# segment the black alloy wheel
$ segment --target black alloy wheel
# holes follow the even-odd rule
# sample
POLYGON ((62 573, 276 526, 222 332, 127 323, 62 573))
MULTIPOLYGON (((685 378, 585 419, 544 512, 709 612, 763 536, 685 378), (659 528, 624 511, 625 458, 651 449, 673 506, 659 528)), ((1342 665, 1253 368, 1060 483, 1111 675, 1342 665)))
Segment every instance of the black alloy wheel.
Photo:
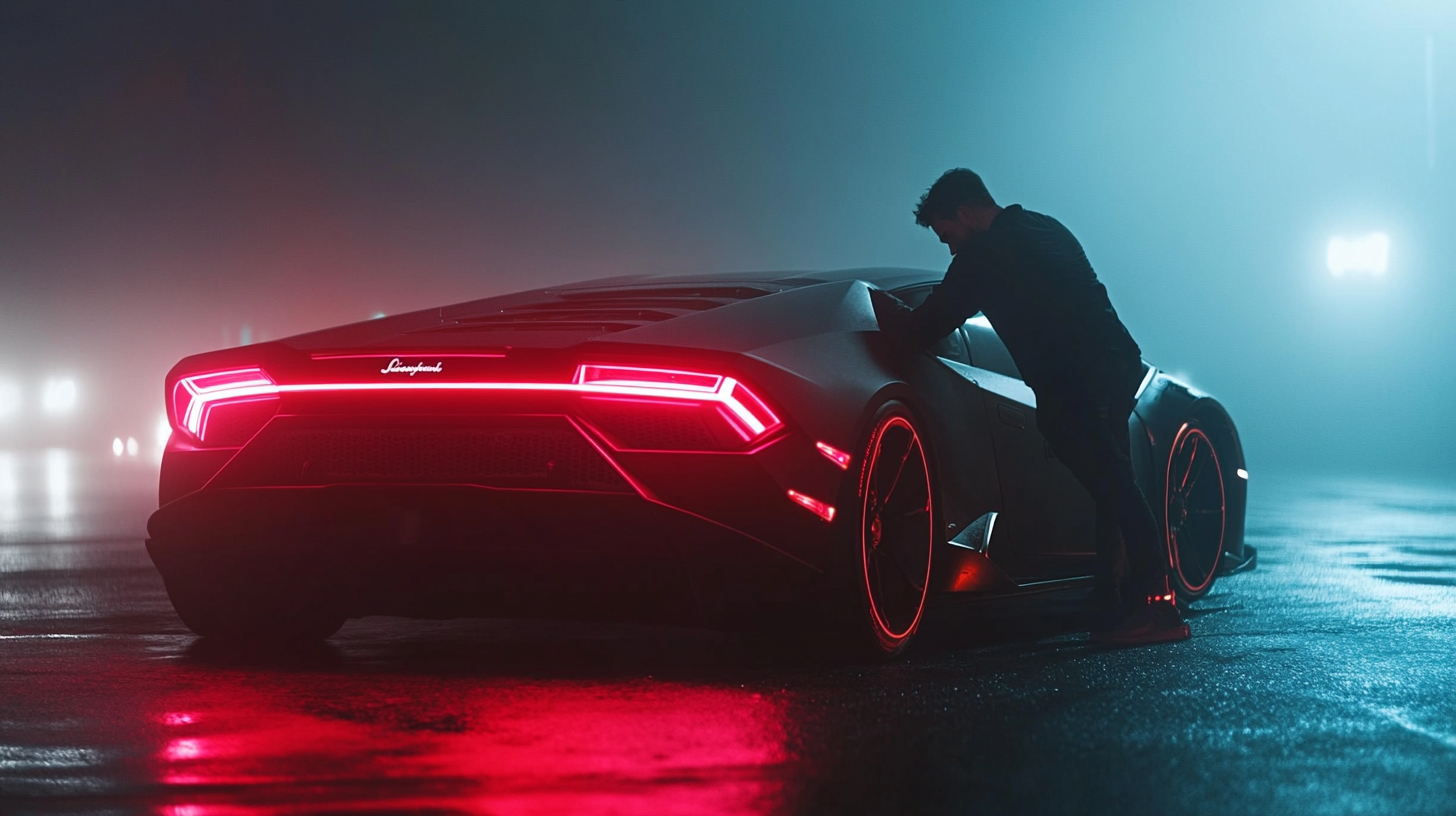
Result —
POLYGON ((1169 454, 1165 487, 1165 528, 1172 586, 1180 602, 1187 603, 1206 595, 1214 581, 1224 549, 1227 504, 1222 470, 1217 451, 1207 434, 1195 424, 1185 423, 1176 435, 1169 454))
POLYGON ((860 585, 861 635, 867 628, 870 656, 889 657, 904 651, 918 629, 927 599, 936 521, 931 473, 921 436, 907 410, 897 402, 882 407, 864 451, 858 489, 859 517, 857 537, 860 585))

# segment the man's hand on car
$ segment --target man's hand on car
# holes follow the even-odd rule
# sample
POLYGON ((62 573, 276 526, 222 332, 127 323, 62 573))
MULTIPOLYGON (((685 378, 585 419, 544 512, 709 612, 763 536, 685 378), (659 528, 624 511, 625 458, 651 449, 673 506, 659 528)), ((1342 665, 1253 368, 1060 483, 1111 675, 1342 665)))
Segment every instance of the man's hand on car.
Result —
POLYGON ((881 330, 889 334, 898 335, 912 309, 905 303, 895 296, 883 290, 871 288, 869 292, 876 318, 881 330))

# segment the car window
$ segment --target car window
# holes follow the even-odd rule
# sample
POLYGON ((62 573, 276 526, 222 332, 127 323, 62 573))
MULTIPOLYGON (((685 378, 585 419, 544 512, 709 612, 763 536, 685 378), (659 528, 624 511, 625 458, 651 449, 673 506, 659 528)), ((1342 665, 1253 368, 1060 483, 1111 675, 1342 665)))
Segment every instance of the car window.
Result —
POLYGON ((1018 379, 1023 379, 1009 352, 985 316, 979 313, 966 321, 962 328, 971 358, 971 365, 1018 379))
MULTIPOLYGON (((937 356, 965 364, 971 364, 971 357, 960 332, 954 331, 931 346, 928 350, 937 356)), ((934 286, 921 286, 896 291, 892 293, 912 307, 917 307, 922 304, 932 290, 934 286)))

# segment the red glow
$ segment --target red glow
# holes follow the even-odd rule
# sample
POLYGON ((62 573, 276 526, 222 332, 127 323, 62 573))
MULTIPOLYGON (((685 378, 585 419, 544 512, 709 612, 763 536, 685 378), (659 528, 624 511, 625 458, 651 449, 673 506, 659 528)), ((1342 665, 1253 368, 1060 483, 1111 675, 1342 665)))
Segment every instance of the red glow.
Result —
POLYGON ((582 365, 577 370, 574 382, 581 384, 612 385, 657 388, 663 387, 708 392, 717 392, 723 382, 723 376, 676 370, 620 366, 582 365))
POLYGON ((196 739, 179 739, 170 741, 164 751, 164 757, 170 761, 178 761, 198 759, 204 756, 204 749, 202 743, 196 739))
MULTIPOLYGON (((892 629, 877 606, 870 583, 869 548, 862 543, 861 549, 866 596, 877 625, 884 634, 893 639, 898 640, 908 636, 914 631, 923 615, 931 577, 931 560, 927 559, 926 570, 921 585, 921 594, 915 617, 907 627, 897 633, 892 629)), ((918 433, 910 422, 902 416, 892 416, 877 428, 869 446, 864 472, 868 474, 873 472, 880 452, 879 443, 885 432, 892 427, 904 427, 912 436, 912 450, 920 447, 918 433)), ((934 495, 927 467, 925 474, 925 493, 927 497, 934 495)), ((866 509, 870 493, 865 491, 866 509)), ((934 544, 933 537, 929 544, 933 551, 934 544)), ((926 512, 934 510, 927 504, 926 512)), ((920 452, 923 458, 923 447, 920 452)))
POLYGON ((787 494, 791 500, 813 512, 827 522, 832 522, 836 512, 834 507, 826 503, 813 498, 794 490, 790 489, 787 494))
MULTIPOLYGON (((1214 466, 1215 483, 1218 487, 1220 499, 1220 518, 1221 524, 1218 543, 1213 552, 1223 554, 1223 539, 1226 532, 1226 500, 1221 463, 1212 442, 1202 430, 1186 422, 1181 425, 1170 449, 1165 477, 1165 507, 1169 506, 1173 492, 1186 489, 1189 476, 1194 472, 1193 459, 1198 456, 1201 442, 1205 457, 1211 458, 1214 466), (1172 470, 1176 456, 1184 442, 1190 441, 1192 446, 1188 466, 1176 488, 1172 483, 1172 470)), ((1168 562, 1171 569, 1176 571, 1181 582, 1192 592, 1197 593, 1206 588, 1216 576, 1216 570, 1208 570, 1206 575, 1195 585, 1184 569, 1180 552, 1170 519, 1165 516, 1164 523, 1168 562)))
POLYGON ((720 404, 716 407, 719 414, 733 431, 745 442, 753 441, 754 435, 751 428, 745 427, 745 425, 737 415, 725 405, 720 404))
POLYGON ((464 358, 497 359, 506 357, 506 353, 441 353, 433 352, 377 352, 365 354, 357 353, 310 353, 311 360, 370 359, 386 359, 395 357, 464 358))
POLYGON ((848 469, 850 465, 852 458, 850 454, 839 450, 819 440, 816 444, 816 446, 820 453, 842 469, 848 469))
POLYGON ((259 395, 259 396, 235 398, 223 400, 211 400, 204 404, 201 415, 200 427, 196 435, 200 439, 205 440, 209 438, 208 429, 209 421, 217 410, 254 403, 269 402, 277 399, 277 395, 259 395))
POLYGON ((346 678, 337 688, 349 707, 320 713, 299 700, 301 686, 289 678, 211 677, 209 687, 163 702, 167 708, 201 711, 206 727, 194 740, 198 752, 170 750, 176 741, 156 753, 156 777, 170 803, 157 810, 170 816, 270 816, 289 813, 487 813, 505 816, 546 813, 640 813, 689 815, 766 812, 778 799, 785 771, 796 758, 786 746, 786 705, 774 696, 748 690, 673 682, 537 680, 518 682, 443 677, 430 681, 431 694, 413 697, 407 684, 391 678, 380 684, 346 678), (452 723, 448 729, 411 727, 418 721, 452 723))
POLYGON ((587 396, 641 398, 681 403, 716 403, 745 441, 756 441, 782 426, 780 419, 747 386, 730 377, 687 371, 618 366, 580 365, 570 383, 552 382, 429 381, 401 380, 359 382, 278 384, 260 368, 239 369, 195 375, 178 380, 173 397, 174 425, 199 440, 206 441, 207 416, 213 406, 272 398, 291 393, 399 391, 481 391, 571 393, 587 396))
POLYGON ((689 408, 702 405, 703 401, 694 402, 685 400, 656 397, 633 397, 612 395, 612 396, 583 395, 582 400, 596 401, 604 403, 617 404, 627 403, 648 406, 680 408, 689 408))
POLYGON ((587 433, 580 422, 573 418, 567 416, 567 421, 571 423, 581 435, 624 480, 644 499, 668 506, 655 497, 648 489, 621 467, 602 445, 598 443, 591 433, 587 433))
POLYGON ((730 378, 726 380, 720 392, 726 394, 725 405, 747 424, 757 437, 780 424, 778 419, 766 405, 743 384, 730 378))
POLYGON ((275 399, 280 389, 269 376, 259 368, 248 368, 201 374, 181 379, 173 389, 173 425, 199 440, 205 441, 207 420, 212 408, 217 404, 275 399))
POLYGON ((677 400, 704 400, 718 402, 725 411, 725 417, 746 441, 751 441, 779 427, 780 421, 761 399, 738 380, 720 375, 670 369, 585 364, 578 367, 573 383, 600 393, 610 393, 631 396, 665 396, 677 400))

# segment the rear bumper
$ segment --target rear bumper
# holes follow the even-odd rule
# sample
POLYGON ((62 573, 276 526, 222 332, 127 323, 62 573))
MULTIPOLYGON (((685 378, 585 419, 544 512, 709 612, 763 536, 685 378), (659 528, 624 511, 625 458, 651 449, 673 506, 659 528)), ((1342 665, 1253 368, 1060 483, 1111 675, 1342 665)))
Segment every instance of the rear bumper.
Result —
POLYGON ((347 617, 382 614, 432 618, 466 616, 602 619, 731 627, 773 625, 776 618, 809 601, 819 587, 819 572, 758 540, 707 519, 630 494, 503 490, 466 486, 331 486, 321 487, 204 489, 172 502, 150 517, 147 548, 171 593, 182 587, 194 592, 221 585, 254 593, 311 593, 347 617))

